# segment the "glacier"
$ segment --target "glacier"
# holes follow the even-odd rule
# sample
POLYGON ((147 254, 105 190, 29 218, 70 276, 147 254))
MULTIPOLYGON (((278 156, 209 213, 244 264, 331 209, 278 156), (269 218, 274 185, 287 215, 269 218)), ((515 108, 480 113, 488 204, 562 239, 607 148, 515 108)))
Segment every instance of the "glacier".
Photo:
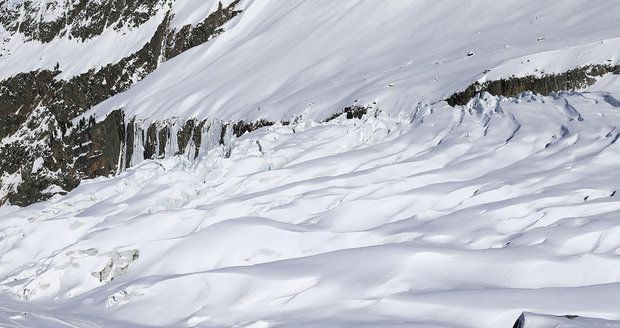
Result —
POLYGON ((0 0, 0 114, 0 165, 0 195, 0 201, 26 184, 43 190, 45 200, 22 206, 0 203, 0 327, 219 327, 276 328, 284 327, 583 328, 620 327, 620 25, 616 0, 491 1, 408 0, 387 2, 367 0, 197 0, 143 1, 138 24, 125 17, 74 36, 72 30, 98 21, 94 18, 60 26, 57 35, 41 37, 47 23, 59 21, 82 3, 107 10, 106 4, 141 4, 134 1, 0 0), (531 79, 546 89, 491 94, 483 89, 485 83, 519 83, 531 79), (449 97, 472 87, 478 93, 463 104, 450 104, 449 97), (547 85, 546 78, 564 74, 561 85, 547 85), (38 27, 24 32, 19 27, 30 24, 38 27), (195 28, 208 20, 208 29, 195 28), (72 96, 53 98, 77 90, 72 96))
MULTIPOLYGON (((1 324, 11 327, 38 326, 315 327, 510 327, 523 312, 573 316, 571 320, 619 320, 620 236, 620 181, 618 157, 620 114, 614 100, 619 95, 598 90, 618 83, 610 78, 585 91, 545 97, 527 93, 515 99, 481 94, 466 106, 452 107, 443 103, 392 116, 375 107, 359 120, 342 117, 326 123, 305 120, 284 126, 279 124, 249 133, 192 161, 182 156, 146 161, 114 177, 86 181, 69 194, 24 208, 2 207, 0 225, 0 292, 13 296, 0 302, 1 324)), ((553 317, 530 315, 530 322, 555 322, 553 317)))

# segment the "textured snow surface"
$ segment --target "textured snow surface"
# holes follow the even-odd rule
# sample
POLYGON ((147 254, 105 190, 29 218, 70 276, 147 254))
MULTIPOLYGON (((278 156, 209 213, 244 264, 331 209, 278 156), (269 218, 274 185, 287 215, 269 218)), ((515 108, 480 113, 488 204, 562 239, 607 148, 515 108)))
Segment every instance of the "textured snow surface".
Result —
POLYGON ((525 96, 511 100, 483 96, 466 107, 452 108, 441 103, 396 116, 373 108, 364 118, 318 123, 306 120, 287 126, 277 125, 250 133, 192 163, 180 157, 145 162, 115 177, 87 181, 67 195, 25 208, 0 207, 0 325, 8 327, 120 326, 283 327, 510 327, 523 311, 545 314, 526 317, 526 327, 556 327, 555 322, 569 322, 575 327, 591 327, 591 322, 615 328, 620 317, 620 152, 620 116, 618 95, 595 91, 600 88, 617 90, 618 82, 610 78, 584 93, 554 97, 525 96), (569 314, 588 318, 553 317, 569 314))
POLYGON ((533 74, 537 75, 563 72, 581 65, 619 63, 620 37, 619 3, 615 0, 554 0, 533 2, 486 0, 467 1, 429 0, 376 1, 372 0, 262 0, 242 2, 238 7, 244 11, 227 25, 222 35, 165 63, 155 72, 127 92, 111 99, 92 111, 100 116, 122 107, 130 117, 136 115, 150 121, 173 117, 237 119, 254 120, 259 118, 290 119, 302 114, 318 121, 355 102, 364 105, 375 102, 392 114, 411 110, 419 103, 433 103, 465 88, 475 81, 533 74))
POLYGON ((620 327, 620 321, 613 321, 590 318, 586 318, 570 315, 556 316, 544 315, 529 313, 525 313, 519 318, 523 320, 524 327, 551 328, 560 328, 558 327, 567 328, 615 328, 620 327))
MULTIPOLYGON (((74 76, 88 71, 93 68, 98 69, 109 64, 117 62, 142 48, 151 38, 167 13, 175 15, 170 27, 178 29, 185 25, 199 23, 217 9, 218 0, 173 0, 163 7, 147 22, 136 28, 115 30, 112 26, 104 30, 102 35, 83 41, 79 39, 70 39, 68 35, 60 36, 45 44, 36 40, 28 40, 21 33, 11 34, 0 25, 0 80, 19 73, 43 69, 53 70, 58 63, 58 69, 62 72, 55 78, 62 79, 68 79, 74 76)), ((48 16, 39 13, 34 19, 44 21, 56 17, 59 12, 45 12, 48 16)), ((47 0, 34 0, 35 5, 45 9, 47 0)), ((228 6, 233 0, 223 0, 223 4, 228 6)), ((67 1, 63 5, 71 7, 71 2, 67 1)), ((61 5, 56 10, 66 10, 61 5)), ((24 2, 24 0, 19 0, 15 2, 24 2)))

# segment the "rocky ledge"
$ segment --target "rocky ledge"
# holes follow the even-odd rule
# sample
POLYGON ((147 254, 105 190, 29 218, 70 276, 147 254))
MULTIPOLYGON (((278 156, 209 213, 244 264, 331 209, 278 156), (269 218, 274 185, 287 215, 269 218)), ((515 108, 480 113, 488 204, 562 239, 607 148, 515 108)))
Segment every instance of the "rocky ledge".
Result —
MULTIPOLYGON (((43 70, 18 74, 0 82, 0 146, 0 204, 8 202, 15 205, 26 205, 49 198, 53 194, 70 190, 76 186, 81 179, 110 174, 122 166, 116 164, 121 147, 132 148, 125 144, 126 134, 136 133, 126 124, 123 112, 119 110, 112 113, 104 121, 96 123, 93 119, 83 120, 75 124, 74 120, 93 106, 127 89, 153 71, 163 62, 176 56, 191 48, 204 43, 223 32, 222 26, 241 11, 235 10, 238 0, 225 7, 220 3, 218 8, 200 23, 176 29, 171 27, 172 14, 168 13, 151 38, 141 49, 116 63, 112 63, 99 69, 94 69, 67 80, 56 79, 60 71, 43 70)), ((80 1, 85 3, 84 15, 97 16, 110 10, 112 14, 115 1, 91 2, 80 1), (87 9, 97 2, 106 8, 87 9), (99 10, 96 15, 88 10, 99 10)), ((10 21, 11 14, 5 12, 13 5, 0 2, 4 11, 0 16, 10 21)), ((65 33, 63 29, 54 29, 55 33, 65 33)), ((150 157, 152 149, 147 149, 146 158, 150 157)), ((155 2, 141 2, 140 6, 152 3, 154 7, 155 2)), ((146 137, 153 139, 148 130, 146 137)), ((20 4, 28 7, 27 1, 20 4)))

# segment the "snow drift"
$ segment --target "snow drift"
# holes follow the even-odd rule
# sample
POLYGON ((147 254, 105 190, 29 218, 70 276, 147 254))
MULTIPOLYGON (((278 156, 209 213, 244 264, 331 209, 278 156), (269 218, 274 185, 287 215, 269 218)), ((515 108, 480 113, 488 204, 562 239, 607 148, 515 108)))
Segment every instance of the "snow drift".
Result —
POLYGON ((87 181, 68 195, 25 208, 1 208, 0 288, 5 297, 0 306, 5 326, 85 326, 318 327, 419 327, 510 327, 523 311, 556 315, 567 314, 609 320, 620 320, 620 268, 619 179, 617 162, 620 115, 612 101, 616 95, 595 91, 546 97, 527 95, 511 100, 482 95, 465 107, 455 108, 442 104, 418 108, 415 112, 393 118, 375 107, 361 119, 339 119, 327 123, 301 122, 264 128, 217 148, 194 163, 180 157, 145 162, 116 177, 87 181))
MULTIPOLYGON (((236 7, 196 45, 191 43, 165 63, 143 46, 152 39, 160 56, 167 38, 152 38, 159 25, 181 38, 188 35, 174 29, 198 24, 221 7, 214 1, 180 0, 158 3, 149 19, 135 26, 105 25, 99 34, 83 40, 65 34, 43 41, 1 26, 0 77, 59 69, 46 75, 51 86, 117 62, 143 48, 152 71, 114 69, 123 79, 123 92, 102 88, 106 101, 80 108, 67 120, 95 126, 116 114, 108 130, 83 130, 100 138, 70 140, 55 121, 63 112, 35 116, 44 110, 35 96, 19 130, 0 141, 2 154, 22 154, 27 163, 0 177, 0 192, 18 185, 24 175, 31 177, 30 186, 68 178, 59 173, 76 168, 45 165, 63 162, 48 154, 68 148, 98 165, 103 150, 119 157, 105 172, 115 174, 85 181, 69 193, 26 207, 0 206, 0 325, 8 327, 417 327, 620 327, 620 173, 620 111, 619 76, 608 74, 586 89, 540 95, 525 93, 513 98, 478 95, 465 106, 450 107, 442 100, 476 82, 559 73, 585 65, 619 65, 620 33, 615 0, 546 1, 527 6, 518 1, 405 1, 249 0, 224 3, 236 7), (240 136, 229 133, 231 122, 267 119, 274 124, 240 136), (177 134, 187 121, 202 122, 200 142, 178 141, 177 134), (365 109, 362 117, 332 116, 349 105, 365 109), (137 138, 127 144, 129 121, 137 138), (63 142, 55 148, 46 147, 49 140, 63 142), (181 142, 190 150, 178 152, 181 142), (162 147, 160 133, 169 140, 162 147), (113 144, 105 133, 118 137, 113 144), (20 147, 30 142, 39 148, 20 147)), ((34 1, 43 8, 35 16, 40 23, 58 20, 75 2, 34 1)), ((9 0, 0 5, 18 5, 26 1, 9 0)), ((21 108, 1 108, 20 114, 21 108)), ((109 85, 105 77, 96 86, 109 85)))

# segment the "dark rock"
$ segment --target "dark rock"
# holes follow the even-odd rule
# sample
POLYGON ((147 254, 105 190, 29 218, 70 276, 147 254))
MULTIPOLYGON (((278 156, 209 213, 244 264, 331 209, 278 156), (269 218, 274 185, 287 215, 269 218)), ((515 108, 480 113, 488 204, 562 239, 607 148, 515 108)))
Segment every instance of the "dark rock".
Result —
POLYGON ((224 145, 225 144, 225 140, 226 132, 228 125, 229 124, 225 123, 221 125, 220 137, 219 141, 220 145, 224 145))
POLYGON ((159 130, 158 135, 158 147, 159 145, 158 154, 158 158, 162 158, 165 157, 166 152, 165 152, 168 141, 170 138, 170 129, 168 126, 164 126, 163 128, 159 130))
POLYGON ((184 153, 189 143, 193 136, 196 123, 195 119, 191 119, 186 122, 178 132, 177 135, 178 152, 175 154, 179 155, 184 153))
POLYGON ((263 127, 270 126, 274 125, 276 123, 263 119, 261 119, 257 121, 252 123, 247 123, 242 120, 237 122, 238 123, 233 124, 233 132, 235 136, 239 137, 246 133, 251 132, 263 127))
POLYGON ((9 31, 22 33, 28 38, 46 43, 57 37, 66 35, 70 38, 75 38, 83 41, 102 34, 106 28, 111 27, 117 30, 124 28, 135 28, 146 22, 160 10, 166 2, 162 0, 118 0, 96 1, 81 0, 74 2, 69 6, 69 2, 56 0, 46 2, 42 9, 37 2, 27 0, 10 4, 8 0, 0 1, 0 24, 9 31), (39 13, 45 14, 60 9, 65 11, 65 14, 51 20, 38 20, 39 13))
POLYGON ((525 326, 525 315, 523 312, 517 319, 513 326, 513 328, 524 328, 525 326))
POLYGON ((135 135, 135 118, 132 118, 127 124, 126 128, 125 143, 125 168, 130 167, 131 165, 131 160, 133 156, 134 151, 135 135))
POLYGON ((555 92, 576 90, 584 88, 591 85, 596 81, 595 77, 611 73, 617 74, 620 70, 620 65, 615 66, 605 65, 592 65, 575 69, 559 74, 545 75, 541 77, 533 76, 529 76, 518 78, 514 77, 512 78, 493 81, 488 81, 482 84, 477 82, 467 87, 464 91, 458 92, 450 96, 446 101, 452 106, 467 104, 475 95, 485 91, 495 96, 515 97, 524 92, 530 91, 536 93, 544 95, 548 95, 555 92))
POLYGON ((339 117, 344 114, 346 114, 346 118, 349 119, 360 119, 367 113, 368 109, 367 107, 357 106, 359 105, 353 105, 355 106, 350 106, 345 108, 340 112, 334 114, 329 117, 322 122, 328 122, 333 120, 339 117))
MULTIPOLYGON (((196 126, 194 130, 193 137, 192 137, 195 147, 195 159, 199 154, 200 146, 202 142, 202 132, 206 122, 207 121, 203 120, 196 126)), ((211 128, 209 126, 207 129, 211 128)))
MULTIPOLYGON (((0 82, 0 139, 13 135, 17 141, 3 145, 0 149, 0 177, 4 174, 20 174, 23 182, 4 199, 0 199, 0 204, 7 202, 21 206, 49 198, 57 190, 71 190, 79 184, 80 179, 112 174, 130 166, 135 149, 133 148, 136 136, 145 133, 137 130, 133 118, 126 126, 122 110, 113 111, 102 122, 96 122, 93 117, 80 119, 74 127, 72 120, 97 104, 129 88, 136 80, 140 80, 157 68, 160 63, 207 41, 224 30, 220 27, 240 12, 234 8, 238 0, 226 7, 222 5, 202 22, 193 27, 188 25, 177 31, 170 27, 171 16, 167 15, 147 44, 130 56, 97 70, 93 69, 68 80, 55 80, 60 71, 43 70, 18 74, 0 82), (43 161, 43 168, 32 173, 33 162, 40 157, 43 161)), ((28 1, 12 6, 0 0, 0 23, 10 31, 19 31, 34 39, 47 42, 64 33, 76 38, 87 39, 99 34, 110 25, 116 28, 138 26, 150 18, 164 2, 160 0, 111 0, 103 2, 80 0, 66 16, 52 22, 41 22, 30 20, 28 13, 36 9, 33 2, 28 1), (24 20, 16 20, 23 9, 26 13, 24 20)), ((162 157, 170 137, 170 129, 157 131, 156 125, 146 130, 144 158, 162 157)), ((200 145, 202 123, 192 133, 197 155, 200 145)))
POLYGON ((157 146, 157 127, 155 123, 152 123, 149 127, 146 132, 146 137, 144 140, 144 148, 143 159, 153 159, 154 157, 157 146))

